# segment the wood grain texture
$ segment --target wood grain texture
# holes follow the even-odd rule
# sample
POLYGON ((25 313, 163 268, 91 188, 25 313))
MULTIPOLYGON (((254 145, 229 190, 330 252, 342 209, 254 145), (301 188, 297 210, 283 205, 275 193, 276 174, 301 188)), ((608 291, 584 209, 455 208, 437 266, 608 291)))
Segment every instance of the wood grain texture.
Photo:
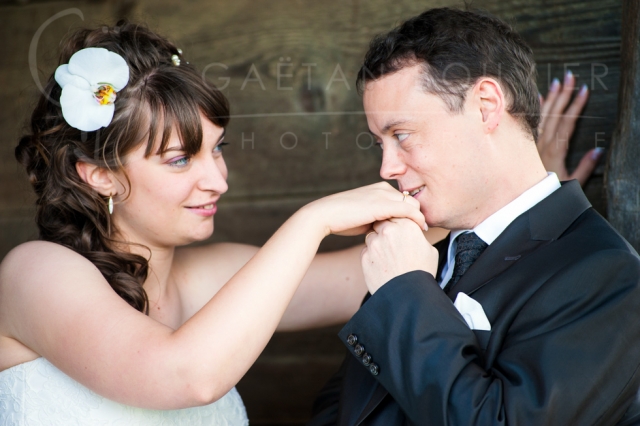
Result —
MULTIPOLYGON (((221 87, 231 101, 233 118, 229 127, 225 157, 230 170, 230 191, 221 199, 213 241, 234 241, 261 245, 290 214, 305 203, 323 195, 377 181, 380 155, 363 133, 368 131, 360 99, 354 88, 356 74, 371 37, 430 7, 463 5, 459 0, 367 0, 234 0, 194 0, 177 3, 171 0, 85 0, 0 3, 0 33, 7 42, 0 44, 0 182, 0 258, 13 246, 36 236, 32 219, 34 198, 22 170, 16 165, 12 151, 38 91, 29 71, 28 55, 30 42, 40 26, 55 14, 75 7, 82 12, 84 20, 72 14, 56 20, 43 31, 36 55, 41 79, 53 73, 59 40, 71 29, 86 24, 112 23, 123 15, 148 22, 151 27, 175 41, 184 51, 186 59, 199 67, 209 80, 221 87)), ((546 93, 553 77, 561 77, 567 67, 578 76, 578 84, 588 84, 592 95, 570 146, 568 166, 574 168, 583 154, 596 145, 609 147, 615 123, 620 72, 620 24, 622 5, 621 0, 476 0, 471 3, 511 22, 533 48, 538 67, 540 93, 546 93)), ((343 349, 334 329, 276 335, 260 358, 238 386, 246 402, 252 425, 303 424, 309 415, 314 394, 338 367, 343 349)), ((584 190, 597 210, 606 214, 602 164, 584 190)), ((340 248, 361 241, 337 238, 323 242, 323 250, 340 248)))
POLYGON ((619 114, 608 164, 606 176, 606 187, 608 191, 608 216, 611 223, 636 249, 640 251, 640 3, 632 0, 625 0, 623 10, 621 60, 622 68, 619 101, 619 114))
POLYGON ((346 349, 337 338, 339 327, 329 327, 309 332, 279 333, 274 336, 254 366, 238 385, 238 389, 246 405, 251 424, 300 424, 309 417, 313 400, 326 381, 337 369, 346 354, 346 349))
MULTIPOLYGON (((100 22, 113 22, 125 10, 133 19, 141 19, 179 43, 184 49, 187 59, 199 66, 210 80, 222 86, 229 82, 225 92, 231 100, 233 117, 227 135, 232 144, 227 150, 230 190, 220 204, 264 200, 285 200, 292 196, 312 199, 333 192, 377 181, 380 156, 370 145, 360 99, 355 92, 354 81, 362 57, 372 36, 431 6, 462 5, 461 1, 392 2, 350 0, 318 2, 291 0, 197 1, 185 2, 178 8, 170 0, 150 1, 47 2, 2 7, 3 36, 14 41, 0 47, 0 81, 5 89, 0 94, 0 101, 15 107, 3 109, 0 115, 1 138, 0 151, 0 216, 33 203, 31 192, 13 158, 13 146, 38 91, 30 75, 27 61, 29 44, 36 30, 50 17, 69 8, 77 8, 83 13, 84 21, 72 14, 55 21, 44 31, 38 49, 38 65, 42 79, 51 73, 55 65, 57 43, 70 28, 100 22)), ((488 10, 510 21, 533 47, 538 63, 540 91, 545 94, 552 77, 561 76, 565 68, 572 68, 580 82, 590 85, 592 96, 571 145, 568 162, 571 170, 584 153, 595 145, 608 146, 614 124, 619 73, 619 18, 621 7, 619 0, 587 1, 510 1, 485 0, 473 2, 473 6, 488 10)), ((606 211, 600 177, 586 185, 593 204, 602 214, 606 211)), ((257 240, 247 232, 240 241, 251 242, 257 240)), ((278 225, 265 226, 267 235, 273 232, 278 225)), ((2 246, 9 247, 21 241, 13 240, 2 246)), ((596 174, 602 176, 602 166, 596 174)))

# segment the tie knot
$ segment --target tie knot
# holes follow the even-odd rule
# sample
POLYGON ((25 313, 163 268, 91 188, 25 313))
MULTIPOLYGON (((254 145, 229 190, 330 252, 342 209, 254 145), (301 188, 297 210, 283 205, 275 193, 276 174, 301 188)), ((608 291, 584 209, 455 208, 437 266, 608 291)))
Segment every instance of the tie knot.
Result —
POLYGON ((454 269, 452 276, 445 289, 446 292, 452 286, 456 284, 488 246, 485 242, 474 233, 470 232, 458 236, 456 240, 456 248, 454 269))
POLYGON ((473 232, 462 234, 457 238, 456 258, 460 253, 466 253, 472 251, 480 251, 475 258, 479 257, 480 253, 487 247, 487 244, 479 237, 473 232))

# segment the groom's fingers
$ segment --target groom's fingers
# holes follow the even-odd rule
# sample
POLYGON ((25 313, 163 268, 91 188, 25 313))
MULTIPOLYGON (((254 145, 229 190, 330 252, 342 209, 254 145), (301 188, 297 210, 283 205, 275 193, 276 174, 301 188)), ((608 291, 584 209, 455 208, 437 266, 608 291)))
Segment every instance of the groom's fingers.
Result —
POLYGON ((377 233, 379 234, 385 226, 385 224, 389 222, 391 220, 384 220, 380 221, 374 222, 373 226, 373 230, 377 233))
POLYGON ((407 198, 407 200, 398 204, 398 206, 404 214, 398 215, 392 215, 392 218, 407 218, 411 220, 417 224, 422 230, 427 230, 428 228, 425 217, 420 210, 420 206, 419 202, 411 197, 406 197, 412 199, 411 203, 407 198))
POLYGON ((404 218, 391 218, 385 220, 374 222, 373 226, 373 230, 379 234, 383 232, 383 230, 389 227, 398 226, 411 226, 410 219, 404 218))

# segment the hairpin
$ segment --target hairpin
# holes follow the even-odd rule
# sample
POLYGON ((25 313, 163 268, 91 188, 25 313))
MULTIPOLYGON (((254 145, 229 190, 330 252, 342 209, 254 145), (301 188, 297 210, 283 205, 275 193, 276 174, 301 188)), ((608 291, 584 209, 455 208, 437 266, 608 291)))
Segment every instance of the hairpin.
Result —
POLYGON ((177 50, 178 54, 175 54, 171 56, 171 60, 173 64, 173 65, 178 66, 181 64, 180 56, 178 55, 182 55, 182 50, 178 48, 177 50))

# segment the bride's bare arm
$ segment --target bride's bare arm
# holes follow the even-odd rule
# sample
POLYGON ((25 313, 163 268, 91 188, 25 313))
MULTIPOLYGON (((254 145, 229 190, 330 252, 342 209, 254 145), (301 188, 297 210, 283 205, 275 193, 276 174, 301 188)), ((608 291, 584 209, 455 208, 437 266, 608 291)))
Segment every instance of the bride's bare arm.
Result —
MULTIPOLYGON (((344 323, 348 321, 359 308, 367 291, 361 265, 361 253, 364 245, 358 245, 348 249, 324 253, 316 255, 285 313, 278 327, 278 331, 294 331, 344 323)), ((430 228, 425 233, 425 237, 433 245, 447 236, 449 231, 439 228, 430 228)))
POLYGON ((389 202, 400 195, 389 186, 379 184, 363 190, 355 190, 329 197, 302 208, 287 221, 252 259, 198 312, 175 331, 134 310, 115 294, 94 265, 73 251, 51 243, 35 242, 22 245, 8 255, 0 267, 0 322, 3 334, 17 340, 49 360, 74 379, 110 399, 136 406, 167 409, 201 405, 217 400, 229 391, 251 366, 270 338, 314 256, 320 242, 324 236, 388 217, 410 217, 419 223, 424 221, 417 207, 407 202, 389 202))
MULTIPOLYGON (((290 331, 303 330, 344 323, 348 321, 358 309, 367 290, 362 271, 360 255, 364 245, 357 245, 350 248, 318 254, 313 259, 309 268, 286 310, 278 326, 276 331, 290 331)), ((255 255, 260 247, 235 243, 218 243, 209 245, 181 249, 179 257, 182 269, 200 277, 207 277, 190 296, 190 304, 196 312, 241 268, 255 255), (211 277, 215 277, 215 282, 211 285, 211 277)), ((448 231, 441 228, 430 228, 424 235, 433 244, 446 237, 448 231)))

